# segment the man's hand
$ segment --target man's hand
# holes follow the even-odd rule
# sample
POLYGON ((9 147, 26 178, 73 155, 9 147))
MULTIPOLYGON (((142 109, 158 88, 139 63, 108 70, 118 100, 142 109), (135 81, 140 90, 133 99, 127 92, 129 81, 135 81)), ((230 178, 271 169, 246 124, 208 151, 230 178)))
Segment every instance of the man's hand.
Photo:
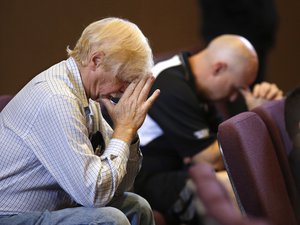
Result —
POLYGON ((255 85, 252 92, 249 90, 241 90, 241 94, 242 93, 244 97, 249 110, 250 110, 268 101, 273 100, 281 99, 283 96, 283 92, 278 88, 276 84, 272 84, 267 82, 263 82, 255 85))
POLYGON ((281 99, 283 95, 283 92, 278 88, 276 84, 273 83, 263 82, 259 84, 256 84, 253 89, 253 96, 256 98, 262 98, 268 100, 272 100, 281 99))
POLYGON ((135 136, 138 129, 142 124, 148 111, 152 105, 159 95, 160 91, 157 90, 148 98, 149 91, 154 81, 154 76, 149 76, 139 80, 133 81, 127 88, 117 104, 113 105, 109 99, 101 99, 106 108, 113 122, 114 126, 114 130, 113 137, 120 139, 128 143, 130 143, 135 136))

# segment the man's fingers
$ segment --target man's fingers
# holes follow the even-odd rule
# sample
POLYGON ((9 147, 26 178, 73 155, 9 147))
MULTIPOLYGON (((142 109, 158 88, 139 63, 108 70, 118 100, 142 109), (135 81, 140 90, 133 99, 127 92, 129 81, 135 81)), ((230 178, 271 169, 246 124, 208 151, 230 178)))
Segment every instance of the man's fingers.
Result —
POLYGON ((125 99, 130 97, 134 92, 136 88, 137 84, 138 86, 139 81, 135 80, 131 82, 126 89, 121 98, 121 99, 125 99))
POLYGON ((263 83, 259 84, 256 84, 253 89, 253 93, 252 91, 254 97, 259 98, 264 98, 266 93, 265 86, 265 84, 263 83))
POLYGON ((158 97, 160 93, 160 90, 158 89, 156 89, 150 97, 146 100, 145 104, 145 108, 147 112, 148 112, 148 111, 151 107, 155 101, 158 97))
POLYGON ((239 89, 239 91, 244 97, 245 98, 253 96, 252 95, 251 90, 250 92, 249 88, 245 89, 239 89))
POLYGON ((254 96, 250 90, 248 89, 244 89, 240 91, 244 97, 247 107, 249 110, 253 108, 257 105, 258 99, 255 97, 254 96))
POLYGON ((275 86, 277 90, 278 89, 276 85, 266 82, 262 82, 262 83, 255 85, 254 92, 254 96, 258 98, 261 98, 268 99, 268 96, 272 96, 273 90, 275 86))
POLYGON ((107 111, 110 116, 113 109, 114 105, 110 100, 111 99, 106 98, 102 98, 101 100, 100 98, 101 103, 104 105, 107 110, 107 111))
POLYGON ((283 91, 280 90, 277 94, 275 98, 277 100, 282 99, 284 95, 283 91))
POLYGON ((253 94, 252 93, 249 88, 247 89, 240 89, 240 92, 243 96, 245 100, 247 105, 251 104, 251 103, 255 98, 253 94))
POLYGON ((143 102, 147 99, 151 88, 154 82, 155 78, 152 76, 151 76, 146 79, 148 80, 145 80, 145 84, 144 82, 142 88, 138 94, 138 102, 143 102))
POLYGON ((120 100, 124 99, 135 98, 133 99, 138 99, 139 95, 145 84, 147 80, 148 76, 147 77, 143 77, 143 78, 139 80, 135 80, 129 84, 129 85, 126 89, 120 100))
POLYGON ((256 84, 253 90, 253 95, 254 97, 266 100, 270 100, 281 99, 283 95, 283 92, 278 88, 276 84, 274 84, 266 82, 262 82, 261 84, 256 84))
POLYGON ((281 90, 278 88, 276 84, 271 84, 270 89, 269 87, 269 92, 267 94, 266 98, 272 100, 272 99, 276 99, 281 98, 283 94, 281 90))

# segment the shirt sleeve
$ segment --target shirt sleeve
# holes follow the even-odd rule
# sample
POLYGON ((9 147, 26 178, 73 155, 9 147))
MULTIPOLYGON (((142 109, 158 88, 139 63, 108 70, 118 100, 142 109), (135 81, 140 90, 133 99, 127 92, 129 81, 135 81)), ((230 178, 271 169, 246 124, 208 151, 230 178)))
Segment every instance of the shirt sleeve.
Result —
POLYGON ((159 88, 161 92, 159 97, 149 111, 149 115, 158 123, 168 141, 172 146, 182 157, 194 155, 211 144, 216 138, 216 134, 211 129, 209 120, 211 116, 206 104, 200 102, 194 91, 184 79, 182 74, 176 69, 168 69, 160 74, 153 85, 152 90, 159 88))
POLYGON ((120 140, 111 139, 104 153, 101 157, 95 155, 89 139, 84 110, 76 98, 67 97, 65 96, 55 95, 45 100, 38 113, 30 132, 26 135, 25 140, 26 144, 32 149, 41 163, 63 189, 78 203, 87 207, 98 207, 106 205, 112 198, 121 182, 127 172, 127 164, 130 153, 128 144, 120 140))
POLYGON ((139 139, 137 137, 137 140, 133 143, 131 143, 130 148, 130 154, 129 159, 127 163, 127 167, 126 170, 127 172, 124 178, 118 188, 116 192, 117 195, 122 193, 125 191, 132 190, 136 175, 137 175, 141 168, 142 160, 143 159, 141 151, 139 147, 140 145, 139 139))

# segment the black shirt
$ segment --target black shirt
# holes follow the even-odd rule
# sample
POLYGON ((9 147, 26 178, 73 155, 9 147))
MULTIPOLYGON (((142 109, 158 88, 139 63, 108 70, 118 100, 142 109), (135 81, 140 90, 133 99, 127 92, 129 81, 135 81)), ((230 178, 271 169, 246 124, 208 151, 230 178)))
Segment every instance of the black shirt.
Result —
MULTIPOLYGON (((152 87, 151 93, 157 89, 161 90, 160 95, 149 111, 149 116, 155 121, 162 131, 162 134, 154 139, 146 145, 141 147, 144 157, 142 169, 149 172, 167 171, 179 169, 183 167, 183 157, 192 156, 213 143, 216 139, 216 130, 217 126, 220 121, 216 113, 215 109, 197 95, 192 83, 187 79, 186 72, 191 73, 186 54, 182 60, 186 61, 182 63, 179 58, 180 63, 171 63, 166 60, 164 70, 160 71, 152 87)), ((142 128, 147 130, 147 123, 145 123, 142 128)), ((190 73, 188 77, 193 76, 190 73)), ((162 64, 156 66, 162 66, 162 64)))

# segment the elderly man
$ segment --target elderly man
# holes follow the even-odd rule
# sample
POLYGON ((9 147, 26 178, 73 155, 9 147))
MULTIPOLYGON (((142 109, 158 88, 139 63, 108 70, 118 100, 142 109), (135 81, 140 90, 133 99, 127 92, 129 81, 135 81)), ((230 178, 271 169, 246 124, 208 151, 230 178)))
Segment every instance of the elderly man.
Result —
POLYGON ((154 224, 150 206, 142 197, 125 191, 130 189, 139 170, 141 161, 137 131, 143 122, 147 112, 159 94, 159 89, 148 98, 148 94, 154 79, 149 73, 153 64, 152 52, 147 40, 136 25, 126 20, 115 18, 108 18, 91 23, 83 32, 74 49, 68 49, 69 58, 49 68, 32 79, 10 102, 0 114, 0 169, 0 224, 141 224, 154 224), (99 103, 100 98, 106 106, 114 123, 114 131, 102 117, 99 103), (112 96, 122 96, 117 105, 110 101, 112 96))
POLYGON ((233 35, 222 35, 211 42, 207 48, 193 55, 182 53, 155 65, 153 72, 156 79, 152 88, 153 92, 157 88, 161 89, 161 94, 150 110, 146 119, 139 131, 144 158, 141 172, 137 178, 135 185, 135 191, 145 197, 153 208, 167 215, 169 219, 179 223, 195 224, 193 208, 190 204, 190 192, 186 189, 188 177, 187 170, 188 164, 203 160, 212 164, 217 172, 224 169, 216 138, 217 127, 220 121, 217 117, 211 103, 223 100, 235 100, 241 91, 245 96, 246 100, 251 107, 256 105, 257 100, 264 99, 274 99, 282 96, 282 92, 274 85, 263 83, 255 87, 252 94, 247 88, 255 79, 258 66, 258 61, 256 53, 250 42, 241 36, 233 35))

